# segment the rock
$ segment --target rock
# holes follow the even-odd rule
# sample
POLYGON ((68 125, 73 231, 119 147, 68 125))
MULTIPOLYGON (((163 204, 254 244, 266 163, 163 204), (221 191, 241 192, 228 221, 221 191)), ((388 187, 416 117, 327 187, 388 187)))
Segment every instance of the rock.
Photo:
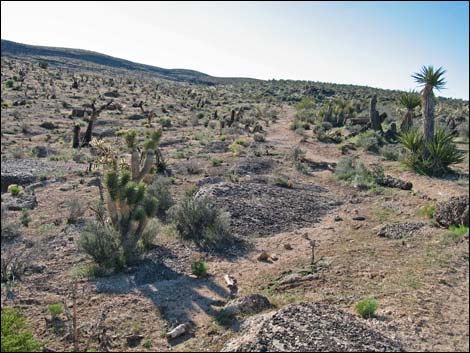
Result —
POLYGON ((104 96, 107 97, 115 98, 119 97, 119 94, 117 90, 112 90, 114 91, 109 91, 104 93, 104 96))
POLYGON ((74 186, 70 184, 65 184, 59 187, 60 192, 61 191, 69 191, 75 188, 74 187, 74 186))
POLYGON ((400 341, 390 339, 378 331, 362 323, 359 319, 348 313, 328 305, 317 303, 302 303, 289 305, 277 311, 253 316, 245 320, 242 324, 238 335, 224 345, 222 352, 257 352, 280 351, 290 352, 329 351, 343 352, 354 351, 405 351, 400 341))
POLYGON ((10 210, 18 211, 24 208, 29 209, 33 209, 38 205, 35 195, 27 193, 21 193, 16 196, 9 194, 2 195, 2 204, 10 210))
POLYGON ((411 182, 409 182, 393 177, 389 175, 385 175, 384 177, 377 177, 376 180, 377 184, 387 187, 398 188, 404 190, 411 190, 413 186, 411 182))
POLYGON ((289 243, 285 243, 287 244, 284 244, 284 249, 288 250, 292 250, 293 249, 291 245, 289 243))
POLYGON ((279 257, 275 254, 273 254, 270 256, 272 261, 278 261, 279 257))
POLYGON ((268 261, 270 259, 270 255, 265 251, 263 251, 258 255, 257 260, 260 261, 268 261))
POLYGON ((261 295, 257 294, 252 294, 244 297, 235 299, 229 303, 223 308, 223 312, 230 315, 249 314, 256 314, 267 309, 272 308, 272 305, 267 298, 261 295))
POLYGON ((465 216, 465 212, 467 212, 467 225, 468 223, 468 219, 469 195, 463 195, 456 197, 452 197, 446 201, 444 201, 437 203, 434 215, 435 219, 439 224, 443 226, 448 227, 452 225, 458 225, 462 224, 462 217, 465 216))
POLYGON ((341 217, 337 215, 336 217, 335 215, 334 221, 337 222, 344 220, 341 218, 343 217, 341 217))
POLYGON ((142 120, 147 118, 143 115, 138 114, 134 114, 130 116, 126 119, 134 121, 137 120, 142 120))
POLYGON ((255 180, 242 183, 236 183, 222 182, 214 184, 207 184, 201 187, 197 193, 198 197, 204 195, 213 196, 218 207, 225 208, 231 215, 231 230, 235 237, 263 236, 271 236, 278 233, 292 231, 299 228, 310 227, 328 213, 342 203, 341 198, 322 187, 315 185, 296 182, 295 188, 286 188, 261 182, 261 180, 255 180))
POLYGON ((169 332, 167 334, 167 339, 173 339, 183 335, 184 334, 190 331, 191 327, 192 327, 191 323, 187 322, 183 324, 181 324, 179 325, 169 332))
POLYGON ((46 267, 45 265, 41 264, 31 264, 25 269, 28 271, 32 273, 43 273, 46 267))
POLYGON ((48 130, 53 130, 57 128, 57 127, 54 123, 50 122, 44 122, 39 125, 40 127, 45 129, 48 130))
POLYGON ((381 227, 377 232, 377 236, 383 237, 391 239, 400 239, 410 237, 415 235, 416 231, 422 228, 426 224, 422 222, 404 222, 402 223, 397 223, 387 224, 381 227))
POLYGON ((35 146, 32 151, 35 156, 39 158, 44 158, 48 156, 48 148, 44 146, 35 146))
POLYGON ((361 216, 356 216, 352 218, 352 220, 359 221, 365 221, 366 219, 365 217, 361 216))

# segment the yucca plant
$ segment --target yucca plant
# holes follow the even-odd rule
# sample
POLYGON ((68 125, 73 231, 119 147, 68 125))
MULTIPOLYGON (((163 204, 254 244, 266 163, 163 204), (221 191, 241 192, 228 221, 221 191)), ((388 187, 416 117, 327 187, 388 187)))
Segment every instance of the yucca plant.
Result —
POLYGON ((435 97, 433 91, 434 88, 439 91, 445 88, 446 82, 444 77, 445 71, 441 66, 437 70, 431 65, 429 66, 423 66, 420 72, 414 73, 412 76, 419 85, 424 87, 423 88, 420 93, 423 113, 425 119, 424 124, 424 138, 426 142, 431 142, 434 136, 434 119, 435 97))
POLYGON ((449 166, 463 161, 463 153, 459 151, 453 141, 453 132, 442 129, 438 129, 430 142, 426 142, 424 138, 424 134, 420 131, 416 129, 411 129, 400 134, 399 139, 409 152, 405 162, 408 167, 421 174, 432 175, 441 175, 449 171, 449 166))
POLYGON ((407 110, 401 122, 400 127, 401 131, 407 131, 412 127, 414 114, 413 110, 421 104, 421 100, 419 94, 414 91, 409 91, 411 92, 406 92, 401 95, 399 100, 400 104, 404 106, 407 110))

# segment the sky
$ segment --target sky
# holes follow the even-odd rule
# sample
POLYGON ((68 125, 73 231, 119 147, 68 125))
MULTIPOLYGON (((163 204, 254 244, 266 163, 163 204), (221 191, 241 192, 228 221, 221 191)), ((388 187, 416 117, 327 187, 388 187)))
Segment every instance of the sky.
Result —
POLYGON ((447 89, 436 93, 441 96, 469 99, 469 3, 464 2, 237 2, 41 2, 1 1, 1 38, 27 44, 85 49, 145 64, 166 68, 182 68, 200 71, 213 76, 226 77, 249 77, 263 79, 291 79, 363 85, 391 89, 409 90, 419 88, 410 76, 424 65, 443 66, 446 70, 447 89))

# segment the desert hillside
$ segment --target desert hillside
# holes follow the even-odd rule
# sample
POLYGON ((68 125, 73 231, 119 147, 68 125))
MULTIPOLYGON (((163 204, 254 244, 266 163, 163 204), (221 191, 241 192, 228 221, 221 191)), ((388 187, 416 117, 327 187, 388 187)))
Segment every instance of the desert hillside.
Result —
POLYGON ((420 132, 426 120, 418 93, 307 81, 215 78, 192 70, 165 70, 85 51, 28 46, 2 40, 1 75, 1 163, 2 209, 1 258, 2 342, 6 317, 21 321, 32 334, 25 339, 30 350, 64 351, 469 351, 469 265, 468 220, 469 156, 469 101, 437 97, 434 108, 436 145, 420 145, 420 132))

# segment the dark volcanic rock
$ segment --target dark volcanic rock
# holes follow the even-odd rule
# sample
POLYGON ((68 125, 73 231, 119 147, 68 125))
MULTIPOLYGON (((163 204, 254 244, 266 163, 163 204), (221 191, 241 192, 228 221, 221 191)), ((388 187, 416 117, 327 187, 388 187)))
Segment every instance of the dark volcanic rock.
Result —
POLYGON ((73 162, 53 161, 49 161, 42 159, 2 159, 1 166, 1 186, 2 192, 6 192, 9 185, 13 184, 17 184, 22 186, 26 186, 35 182, 43 175, 50 176, 54 173, 61 172, 59 171, 66 172, 83 170, 84 166, 73 162))
POLYGON ((426 223, 420 222, 405 222, 403 223, 398 223, 388 224, 380 228, 376 235, 381 237, 385 237, 391 239, 400 239, 413 236, 417 230, 421 229, 426 223))
POLYGON ((228 314, 232 315, 245 314, 256 314, 260 312, 273 307, 267 298, 261 295, 257 294, 252 294, 234 300, 229 303, 224 307, 223 311, 228 314))
POLYGON ((409 182, 393 177, 389 175, 387 175, 383 177, 376 178, 376 181, 379 185, 388 187, 397 188, 404 190, 411 190, 413 186, 411 182, 409 182))
POLYGON ((37 201, 36 197, 32 194, 25 193, 21 193, 15 197, 9 194, 2 195, 2 204, 10 210, 18 211, 24 208, 29 209, 34 209, 37 205, 37 201))
MULTIPOLYGON (((463 196, 453 197, 446 201, 440 202, 436 205, 435 213, 434 216, 436 221, 443 226, 448 227, 452 225, 460 225, 462 222, 462 218, 466 210, 469 206, 469 195, 461 195, 463 196)), ((467 214, 467 223, 468 221, 468 212, 467 214)))
POLYGON ((233 233, 244 237, 254 235, 265 236, 309 226, 319 221, 321 217, 341 203, 337 197, 326 189, 313 185, 296 184, 294 188, 286 188, 274 185, 259 183, 221 183, 206 185, 199 190, 197 195, 211 195, 215 197, 216 203, 230 212, 233 233))
POLYGON ((295 352, 322 352, 375 351, 382 352, 386 351, 395 352, 405 351, 401 343, 391 339, 379 332, 368 327, 352 315, 327 305, 318 303, 301 303, 287 306, 276 312, 255 316, 246 320, 242 325, 240 334, 225 345, 222 351, 227 352, 263 352, 272 351, 295 352))

